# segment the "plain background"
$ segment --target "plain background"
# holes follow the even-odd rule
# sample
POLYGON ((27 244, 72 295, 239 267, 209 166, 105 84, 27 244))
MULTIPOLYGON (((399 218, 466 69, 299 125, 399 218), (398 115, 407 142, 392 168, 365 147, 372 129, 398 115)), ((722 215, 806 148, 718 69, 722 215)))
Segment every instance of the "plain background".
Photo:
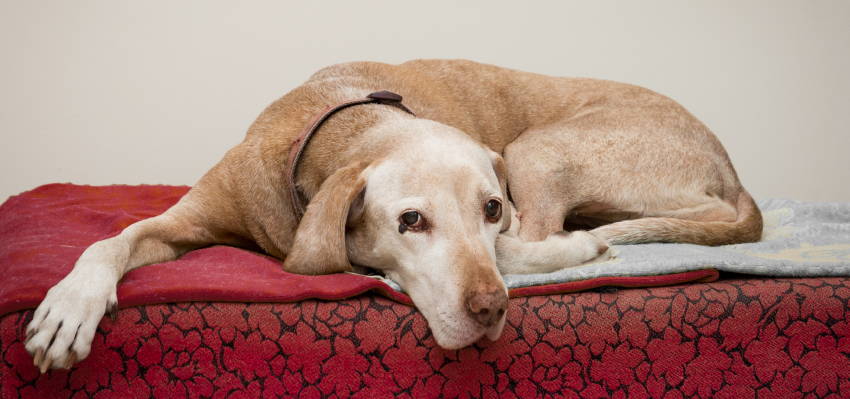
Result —
POLYGON ((462 58, 551 75, 596 77, 633 83, 654 89, 680 102, 714 131, 727 148, 743 182, 756 198, 778 197, 826 201, 850 201, 850 131, 850 1, 571 2, 460 2, 360 1, 356 2, 110 1, 0 1, 0 135, 0 199, 51 181, 91 184, 138 183, 192 184, 230 148, 241 140, 248 126, 265 106, 325 65, 356 59, 397 63, 416 58, 462 58))

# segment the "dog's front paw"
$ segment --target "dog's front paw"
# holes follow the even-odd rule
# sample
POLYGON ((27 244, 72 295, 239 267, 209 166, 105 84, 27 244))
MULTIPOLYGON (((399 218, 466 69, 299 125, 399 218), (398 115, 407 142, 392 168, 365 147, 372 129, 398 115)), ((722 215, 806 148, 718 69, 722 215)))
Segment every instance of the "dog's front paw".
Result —
POLYGON ((613 255, 606 241, 586 231, 580 230, 570 232, 562 232, 554 233, 554 235, 569 242, 568 246, 574 257, 575 264, 581 264, 591 262, 599 262, 611 259, 613 255))
POLYGON ((105 312, 109 312, 113 317, 116 310, 117 300, 115 283, 110 282, 96 276, 88 277, 72 273, 49 290, 45 298, 36 310, 27 328, 26 350, 34 357, 34 364, 43 373, 52 368, 69 368, 75 363, 88 356, 96 329, 105 312))

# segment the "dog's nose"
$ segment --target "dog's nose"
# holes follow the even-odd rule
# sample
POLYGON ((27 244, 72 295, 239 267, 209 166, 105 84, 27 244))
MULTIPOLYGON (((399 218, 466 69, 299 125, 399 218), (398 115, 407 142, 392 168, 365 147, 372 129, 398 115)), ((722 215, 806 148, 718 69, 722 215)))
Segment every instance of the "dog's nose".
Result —
POLYGON ((508 299, 507 295, 503 289, 498 289, 486 292, 474 292, 467 297, 466 304, 467 312, 470 317, 485 327, 490 327, 496 324, 502 317, 505 313, 507 307, 508 299))

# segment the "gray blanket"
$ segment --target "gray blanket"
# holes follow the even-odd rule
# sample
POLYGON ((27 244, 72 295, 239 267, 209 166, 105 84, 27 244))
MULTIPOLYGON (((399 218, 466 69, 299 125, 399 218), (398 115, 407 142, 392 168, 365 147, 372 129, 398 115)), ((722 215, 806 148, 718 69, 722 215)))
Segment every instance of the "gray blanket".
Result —
MULTIPOLYGON (((563 269, 552 273, 503 276, 508 288, 513 288, 590 279, 599 277, 660 275, 709 268, 714 268, 723 271, 769 276, 850 276, 850 203, 811 203, 777 199, 758 202, 764 218, 764 233, 761 241, 757 243, 710 247, 687 244, 658 244, 618 245, 613 247, 616 257, 610 261, 563 269)), ((398 284, 388 282, 396 289, 398 284)))

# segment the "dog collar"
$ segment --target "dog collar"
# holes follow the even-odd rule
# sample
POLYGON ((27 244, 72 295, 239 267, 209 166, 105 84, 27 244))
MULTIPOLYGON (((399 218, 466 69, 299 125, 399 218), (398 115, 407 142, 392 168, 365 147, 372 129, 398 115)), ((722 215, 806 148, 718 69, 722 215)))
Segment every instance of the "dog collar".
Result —
POLYGON ((298 219, 302 217, 306 208, 305 202, 296 185, 296 175, 298 163, 309 141, 322 124, 331 116, 335 113, 341 110, 355 105, 376 103, 388 105, 396 107, 414 116, 415 113, 402 104, 403 97, 395 93, 386 90, 374 92, 363 98, 357 99, 344 102, 330 106, 316 116, 298 136, 293 142, 291 146, 288 161, 288 175, 289 189, 292 206, 298 219))

